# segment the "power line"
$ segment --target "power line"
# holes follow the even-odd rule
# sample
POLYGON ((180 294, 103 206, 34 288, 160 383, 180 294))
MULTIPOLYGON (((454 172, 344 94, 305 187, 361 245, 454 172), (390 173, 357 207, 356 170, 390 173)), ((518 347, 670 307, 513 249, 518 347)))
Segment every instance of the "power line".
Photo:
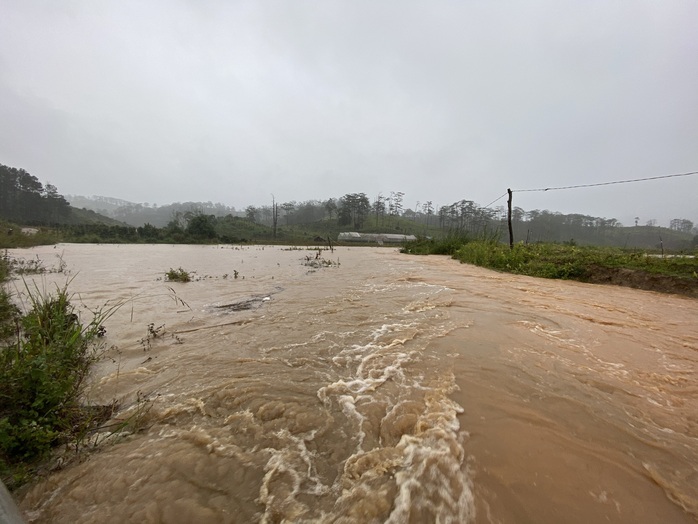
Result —
MULTIPOLYGON (((619 184, 638 182, 652 180, 694 175, 698 174, 698 170, 693 172, 658 176, 634 179, 599 183, 574 185, 568 186, 544 188, 513 190, 515 192, 530 192, 545 191, 560 190, 582 188, 600 186, 619 184)), ((503 197, 499 197, 498 200, 503 197)))
POLYGON ((500 196, 485 206, 484 207, 484 208, 488 208, 493 204, 500 200, 502 198, 508 195, 507 194, 506 192, 500 196))

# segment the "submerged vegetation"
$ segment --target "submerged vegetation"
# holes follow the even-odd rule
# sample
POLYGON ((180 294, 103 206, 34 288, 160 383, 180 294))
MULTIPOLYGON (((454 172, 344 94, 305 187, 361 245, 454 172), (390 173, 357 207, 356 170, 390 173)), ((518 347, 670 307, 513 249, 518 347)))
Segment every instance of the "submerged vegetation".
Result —
POLYGON ((303 260, 303 265, 310 267, 314 270, 322 268, 337 267, 341 266, 339 260, 335 261, 330 259, 327 259, 322 256, 322 250, 318 249, 315 256, 306 255, 303 260))
POLYGON ((184 283, 189 282, 192 280, 191 276, 189 272, 180 267, 181 268, 175 269, 170 268, 165 274, 165 277, 167 281, 184 283))

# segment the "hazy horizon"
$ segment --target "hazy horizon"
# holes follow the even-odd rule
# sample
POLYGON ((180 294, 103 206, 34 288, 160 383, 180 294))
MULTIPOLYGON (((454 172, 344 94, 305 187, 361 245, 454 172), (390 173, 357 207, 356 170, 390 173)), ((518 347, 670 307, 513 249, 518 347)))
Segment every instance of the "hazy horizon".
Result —
MULTIPOLYGON (((158 202, 138 202, 128 201, 105 195, 69 195, 64 195, 71 204, 77 198, 85 199, 93 201, 104 198, 116 200, 126 203, 123 205, 146 205, 152 209, 180 204, 201 204, 222 205, 233 208, 236 214, 244 216, 246 206, 242 207, 231 206, 225 203, 211 200, 203 201, 179 200, 179 201, 156 203, 158 202)), ((507 198, 503 198, 489 207, 493 209, 500 207, 506 210, 507 198)), ((329 198, 333 198, 337 199, 345 195, 340 195, 319 199, 307 199, 294 202, 300 204, 313 200, 323 202, 329 198)), ((524 209, 525 212, 534 211, 548 211, 552 213, 569 214, 553 209, 542 209, 534 208, 532 209, 524 209)), ((665 223, 655 218, 656 223, 651 225, 669 228, 671 224, 669 220, 665 223)), ((617 217, 611 216, 603 216, 591 215, 584 213, 577 213, 579 214, 596 218, 613 219, 617 219, 617 217)), ((635 220, 633 218, 627 222, 618 221, 620 226, 635 226, 635 220)), ((422 205, 418 211, 408 205, 403 209, 403 212, 416 211, 423 213, 422 205)), ((259 208, 272 206, 271 196, 269 202, 253 206, 259 208)), ((645 223, 647 222, 654 219, 649 218, 644 221, 638 221, 639 226, 649 225, 645 223)), ((435 207, 433 211, 434 216, 438 216, 439 208, 435 207)), ((482 208, 486 206, 478 202, 474 202, 477 206, 482 208)), ((694 222, 694 227, 698 228, 698 223, 694 222)), ((279 205, 285 202, 277 201, 279 205)))
MULTIPOLYGON (((369 198, 403 191, 405 209, 430 200, 436 208, 466 198, 484 207, 510 189, 518 190, 602 183, 698 171, 698 31, 698 3, 692 0, 592 2, 552 1, 485 3, 471 1, 241 2, 203 1, 102 2, 6 0, 0 28, 0 163, 25 169, 43 182, 55 184, 62 194, 108 196, 137 203, 218 202, 241 209, 269 204, 273 192, 278 202, 320 200, 364 191, 369 198)), ((626 225, 683 218, 698 223, 698 175, 570 190, 514 193, 515 207, 615 218, 626 225)))

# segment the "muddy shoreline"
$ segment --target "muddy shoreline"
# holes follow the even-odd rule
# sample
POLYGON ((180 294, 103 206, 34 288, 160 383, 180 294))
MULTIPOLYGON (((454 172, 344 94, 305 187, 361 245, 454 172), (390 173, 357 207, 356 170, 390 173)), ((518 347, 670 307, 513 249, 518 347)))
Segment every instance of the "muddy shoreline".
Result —
POLYGON ((651 291, 680 295, 698 299, 698 277, 691 279, 666 275, 656 274, 640 270, 625 268, 593 267, 590 272, 590 276, 582 282, 613 285, 651 291))

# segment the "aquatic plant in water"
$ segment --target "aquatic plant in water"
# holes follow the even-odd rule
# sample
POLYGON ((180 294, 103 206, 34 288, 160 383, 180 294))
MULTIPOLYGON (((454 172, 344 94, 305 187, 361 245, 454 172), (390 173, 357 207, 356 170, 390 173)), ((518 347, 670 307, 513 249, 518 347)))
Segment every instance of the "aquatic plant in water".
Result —
POLYGON ((171 268, 166 272, 165 276, 167 281, 180 282, 186 283, 191 281, 191 276, 189 272, 180 267, 176 270, 171 268))

